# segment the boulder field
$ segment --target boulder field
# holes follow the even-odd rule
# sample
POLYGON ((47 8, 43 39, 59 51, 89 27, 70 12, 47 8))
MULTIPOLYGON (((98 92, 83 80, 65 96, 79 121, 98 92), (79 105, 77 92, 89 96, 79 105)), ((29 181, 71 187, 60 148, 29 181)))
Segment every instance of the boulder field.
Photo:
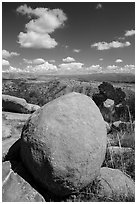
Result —
POLYGON ((98 175, 105 156, 107 140, 106 137, 107 136, 105 124, 102 116, 98 108, 95 104, 92 99, 85 95, 73 92, 62 96, 43 106, 32 114, 24 126, 21 135, 21 158, 26 167, 33 176, 36 181, 43 187, 48 189, 55 194, 60 196, 64 196, 78 191, 89 184, 93 182, 98 175))
POLYGON ((3 156, 2 171, 2 202, 45 202, 69 200, 69 198, 78 196, 78 202, 81 196, 89 197, 86 201, 96 202, 94 201, 133 201, 135 196, 135 183, 130 177, 119 170, 103 167, 103 163, 105 156, 106 150, 116 154, 120 152, 121 156, 126 151, 127 153, 133 151, 132 148, 107 147, 107 132, 109 132, 111 128, 108 123, 104 121, 100 111, 91 98, 85 95, 73 92, 55 99, 40 108, 32 104, 28 104, 29 108, 33 109, 32 114, 23 114, 19 109, 19 113, 17 113, 17 106, 10 107, 7 112, 2 112, 2 152, 3 156), (16 112, 11 108, 15 107, 15 111, 16 112), (81 193, 85 191, 85 195, 81 193))

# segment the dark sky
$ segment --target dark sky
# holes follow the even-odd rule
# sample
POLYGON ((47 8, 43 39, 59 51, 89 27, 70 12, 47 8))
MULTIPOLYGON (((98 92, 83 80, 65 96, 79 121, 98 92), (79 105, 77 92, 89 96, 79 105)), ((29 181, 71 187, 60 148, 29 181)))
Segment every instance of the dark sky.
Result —
POLYGON ((7 57, 7 55, 3 56, 4 62, 3 64, 4 70, 12 67, 22 69, 32 69, 36 66, 41 69, 46 66, 45 70, 49 70, 52 69, 49 64, 56 66, 57 70, 75 70, 79 71, 83 69, 85 72, 104 71, 112 71, 119 72, 124 71, 132 72, 134 68, 133 67, 135 63, 135 39, 134 35, 135 25, 135 4, 132 2, 114 2, 109 3, 105 2, 100 3, 94 2, 54 2, 44 2, 40 3, 24 2, 20 3, 14 2, 2 2, 2 49, 8 51, 11 56, 7 57), (48 20, 50 29, 53 28, 52 32, 47 32, 47 22, 44 12, 48 12, 49 22, 48 20), (39 16, 33 15, 37 8, 48 8, 48 10, 41 11, 39 16), (61 17, 56 16, 57 19, 52 19, 55 9, 58 9, 59 15, 62 11, 61 17), (29 30, 24 26, 33 20, 33 29, 29 25, 29 30), (39 58, 45 60, 46 64, 41 62, 35 63, 34 60, 39 58), (32 31, 39 37, 34 40, 31 32, 32 31), (23 14, 23 10, 17 11, 22 5, 26 14, 23 14), (39 30, 35 30, 36 26, 35 21, 38 21, 37 25, 39 30), (25 35, 19 37, 20 32, 25 33, 25 35), (68 57, 72 58, 74 59, 62 60, 68 57), (10 63, 4 66, 6 60, 10 63), (65 20, 59 20, 66 16, 65 20), (40 28, 44 29, 44 31, 40 32, 40 28), (19 53, 17 55, 12 53, 19 53), (31 13, 29 9, 29 8, 31 8, 31 13), (47 68, 48 64, 50 68, 47 68), (52 28, 53 21, 54 23, 52 28))

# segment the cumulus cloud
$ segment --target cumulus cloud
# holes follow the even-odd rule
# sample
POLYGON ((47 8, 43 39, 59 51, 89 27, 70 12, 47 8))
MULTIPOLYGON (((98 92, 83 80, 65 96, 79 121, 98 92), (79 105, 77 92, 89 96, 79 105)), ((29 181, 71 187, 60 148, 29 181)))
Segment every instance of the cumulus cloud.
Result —
POLYGON ((119 67, 116 65, 109 65, 108 64, 107 69, 112 69, 110 70, 116 69, 119 67))
POLYGON ((99 65, 91 65, 91 66, 86 68, 86 70, 93 72, 100 72, 98 73, 102 72, 102 67, 99 65))
POLYGON ((127 36, 131 36, 135 35, 135 30, 131 29, 133 30, 127 30, 125 33, 126 38, 127 36))
POLYGON ((98 3, 96 6, 96 8, 97 10, 102 8, 103 7, 101 3, 98 3))
POLYGON ((9 57, 21 55, 19 53, 15 52, 10 52, 6 50, 2 50, 2 58, 5 59, 9 58, 9 57))
POLYGON ((2 66, 9 66, 10 64, 8 60, 2 59, 2 66))
POLYGON ((118 41, 113 41, 109 43, 105 42, 98 42, 91 45, 91 47, 97 47, 97 50, 107 50, 113 48, 120 48, 127 47, 131 45, 130 41, 129 43, 128 41, 123 43, 118 41))
POLYGON ((14 68, 16 67, 9 66, 9 67, 5 69, 5 68, 1 71, 4 72, 12 72, 10 73, 14 72, 15 73, 19 72, 23 72, 25 71, 19 68, 14 68))
POLYGON ((36 48, 40 49, 41 48, 48 49, 53 48, 58 44, 55 40, 55 39, 50 37, 50 35, 46 33, 44 34, 38 33, 33 31, 29 31, 26 33, 20 32, 19 37, 18 35, 19 39, 19 43, 21 44, 21 47, 30 48, 30 47, 32 48, 36 48))
POLYGON ((135 72, 135 65, 131 64, 128 65, 128 64, 124 66, 123 69, 125 72, 129 72, 134 74, 135 72))
POLYGON ((28 15, 29 19, 30 17, 31 19, 25 26, 26 32, 20 32, 18 36, 20 45, 23 47, 30 48, 30 47, 35 48, 43 48, 48 49, 53 48, 59 44, 55 41, 56 40, 49 35, 54 32, 57 29, 63 27, 64 23, 67 19, 67 18, 64 12, 60 9, 37 8, 33 9, 31 7, 27 7, 27 5, 23 5, 17 8, 17 12, 22 14, 23 15, 28 15))
POLYGON ((73 49, 73 52, 79 53, 81 50, 79 49, 73 49))
POLYGON ((45 62, 45 60, 41 58, 38 58, 33 60, 23 59, 25 63, 29 64, 36 65, 44 64, 45 62))
POLYGON ((104 72, 109 73, 130 73, 134 74, 135 72, 135 65, 130 64, 130 65, 119 66, 115 65, 108 65, 104 71, 104 72))
POLYGON ((57 66, 50 63, 46 61, 44 64, 36 65, 37 66, 28 65, 26 68, 27 71, 32 72, 39 72, 40 74, 40 72, 44 73, 42 72, 53 71, 57 71, 57 66))
POLYGON ((79 62, 73 62, 69 63, 63 63, 58 66, 62 69, 69 70, 74 70, 81 69, 84 64, 79 62))
POLYGON ((75 60, 75 59, 71 57, 66 57, 68 58, 63 58, 62 61, 65 62, 74 62, 75 60))
POLYGON ((115 63, 116 61, 116 63, 120 63, 124 61, 121 59, 116 59, 115 63))

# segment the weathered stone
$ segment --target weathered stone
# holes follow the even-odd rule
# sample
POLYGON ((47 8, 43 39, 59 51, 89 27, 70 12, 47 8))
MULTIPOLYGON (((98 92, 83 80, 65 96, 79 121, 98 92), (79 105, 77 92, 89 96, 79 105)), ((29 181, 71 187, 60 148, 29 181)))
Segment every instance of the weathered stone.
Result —
POLYGON ((110 99, 108 99, 103 103, 104 105, 104 107, 111 109, 114 107, 114 100, 110 99))
POLYGON ((7 123, 5 120, 2 120, 2 140, 7 139, 5 138, 10 138, 12 134, 12 125, 7 123))
POLYGON ((2 105, 3 111, 6 111, 18 113, 29 113, 28 106, 28 105, 25 99, 19 98, 14 96, 6 95, 2 95, 2 105))
POLYGON ((13 121, 17 121, 24 122, 29 118, 31 114, 24 114, 18 113, 8 112, 2 111, 2 115, 3 119, 4 119, 10 122, 13 121))
POLYGON ((5 162, 3 163, 2 172, 2 181, 3 179, 2 188, 2 201, 5 202, 44 202, 44 198, 27 182, 20 176, 11 169, 11 165, 10 162, 5 162))
POLYGON ((2 142, 2 154, 3 158, 5 157, 8 152, 9 148, 20 138, 23 126, 26 120, 29 118, 30 114, 21 114, 17 113, 3 112, 2 115, 2 142))
POLYGON ((32 113, 36 111, 36 110, 40 108, 40 106, 38 105, 28 103, 28 110, 32 113))
POLYGON ((135 123, 120 121, 117 121, 113 122, 113 126, 112 124, 113 128, 114 128, 119 131, 129 131, 134 130, 135 125, 133 124, 135 123))
POLYGON ((47 188, 56 195, 64 196, 73 192, 78 191, 94 180, 99 173, 103 161, 105 156, 106 148, 106 129, 104 121, 98 108, 92 100, 92 99, 84 95, 73 92, 56 99, 34 112, 24 126, 21 137, 21 157, 24 163, 37 182, 38 182, 45 188, 47 188))
POLYGON ((2 141, 2 158, 4 159, 8 152, 10 148, 18 139, 19 138, 14 137, 12 138, 7 138, 6 140, 2 141))
POLYGON ((133 180, 129 177, 119 170, 117 169, 113 169, 105 167, 104 167, 100 169, 100 176, 99 180, 100 188, 98 193, 104 197, 111 200, 112 201, 116 200, 114 201, 131 200, 129 199, 133 200, 135 196, 135 184, 133 180))
POLYGON ((39 107, 40 109, 40 106, 33 104, 27 103, 25 99, 16 97, 14 96, 6 95, 2 95, 2 105, 3 111, 18 113, 22 113, 27 114, 35 112, 39 107))

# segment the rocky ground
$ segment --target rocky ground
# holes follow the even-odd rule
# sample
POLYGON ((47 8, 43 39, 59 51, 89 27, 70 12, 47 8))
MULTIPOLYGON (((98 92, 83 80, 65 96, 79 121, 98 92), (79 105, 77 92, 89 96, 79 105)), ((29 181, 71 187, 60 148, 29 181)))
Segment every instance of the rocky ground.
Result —
POLYGON ((7 112, 3 111, 2 116, 2 155, 3 159, 2 174, 2 202, 37 202, 60 201, 99 201, 97 202, 106 201, 134 201, 135 191, 134 176, 132 173, 130 176, 130 171, 134 171, 134 165, 128 164, 129 160, 134 157, 134 130, 132 130, 132 136, 127 135, 120 132, 114 131, 115 129, 120 127, 114 123, 115 128, 110 125, 113 130, 113 134, 109 129, 107 137, 107 150, 106 157, 101 169, 100 168, 100 173, 93 183, 84 188, 78 192, 63 198, 55 195, 48 190, 42 187, 37 183, 33 177, 27 170, 22 161, 20 157, 20 144, 21 140, 20 138, 22 130, 24 124, 28 119, 32 115, 23 113, 7 112), (120 163, 116 165, 115 159, 117 158, 118 155, 120 163), (133 168, 128 171, 126 165, 127 165, 133 168), (125 160, 125 154, 127 159, 128 154, 130 158, 127 160, 125 160), (125 173, 121 172, 124 170, 125 173))

